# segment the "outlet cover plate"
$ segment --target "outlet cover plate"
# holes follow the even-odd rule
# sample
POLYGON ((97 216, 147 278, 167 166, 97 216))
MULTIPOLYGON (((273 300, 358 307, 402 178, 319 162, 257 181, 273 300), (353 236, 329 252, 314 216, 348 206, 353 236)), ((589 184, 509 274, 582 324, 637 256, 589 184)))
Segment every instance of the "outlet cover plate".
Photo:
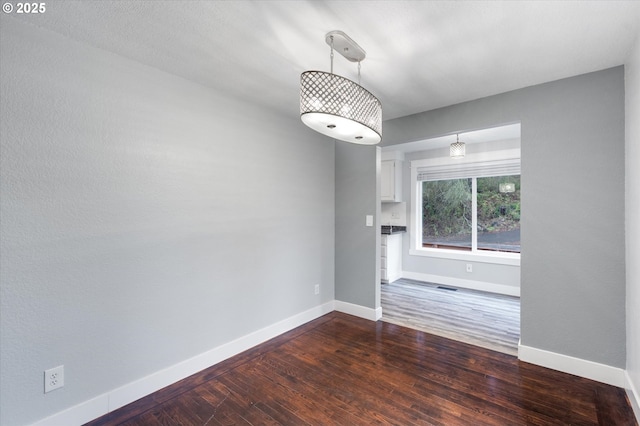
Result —
POLYGON ((63 365, 44 371, 44 392, 47 393, 62 387, 64 386, 64 365, 63 365))

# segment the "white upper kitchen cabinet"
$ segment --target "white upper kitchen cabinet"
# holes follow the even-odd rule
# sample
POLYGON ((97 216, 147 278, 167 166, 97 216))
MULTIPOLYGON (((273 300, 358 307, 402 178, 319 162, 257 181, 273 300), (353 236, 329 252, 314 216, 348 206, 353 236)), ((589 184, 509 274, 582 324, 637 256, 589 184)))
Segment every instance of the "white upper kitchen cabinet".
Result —
POLYGON ((402 161, 396 160, 383 160, 381 163, 381 202, 402 202, 402 161))

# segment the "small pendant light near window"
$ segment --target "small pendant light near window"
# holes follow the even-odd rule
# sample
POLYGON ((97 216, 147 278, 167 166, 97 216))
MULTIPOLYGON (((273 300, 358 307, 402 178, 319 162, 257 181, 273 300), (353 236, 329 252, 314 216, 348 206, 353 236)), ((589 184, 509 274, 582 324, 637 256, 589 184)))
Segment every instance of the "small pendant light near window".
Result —
POLYGON ((515 192, 515 183, 500 183, 499 186, 499 192, 502 193, 511 193, 515 192))
POLYGON ((458 135, 456 135, 456 142, 451 144, 450 147, 450 157, 456 159, 464 158, 465 156, 466 149, 465 148, 465 143, 459 141, 458 135))
POLYGON ((374 145, 381 141, 382 131, 382 108, 379 100, 360 85, 360 64, 366 55, 365 51, 347 35, 340 31, 331 31, 326 36, 326 41, 331 47, 331 72, 313 71, 307 71, 301 74, 300 107, 300 115, 303 123, 316 131, 336 139, 357 144, 374 145), (358 63, 358 84, 333 73, 333 60, 334 46, 336 51, 343 55, 349 61, 358 63))

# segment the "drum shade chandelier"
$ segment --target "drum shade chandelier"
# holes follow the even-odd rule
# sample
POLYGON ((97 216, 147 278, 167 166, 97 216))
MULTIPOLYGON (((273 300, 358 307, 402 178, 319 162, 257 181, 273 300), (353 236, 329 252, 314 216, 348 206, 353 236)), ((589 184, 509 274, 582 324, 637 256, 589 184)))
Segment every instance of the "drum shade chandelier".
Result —
POLYGON ((352 143, 368 145, 375 145, 381 141, 382 131, 382 108, 379 100, 360 85, 360 75, 361 61, 365 59, 366 53, 362 48, 343 32, 339 31, 332 31, 327 33, 325 39, 331 48, 330 60, 332 65, 329 73, 320 71, 306 71, 301 74, 300 107, 300 114, 302 122, 309 127, 318 132, 333 138, 352 143), (352 81, 333 73, 333 58, 335 49, 349 61, 358 63, 358 84, 352 81))

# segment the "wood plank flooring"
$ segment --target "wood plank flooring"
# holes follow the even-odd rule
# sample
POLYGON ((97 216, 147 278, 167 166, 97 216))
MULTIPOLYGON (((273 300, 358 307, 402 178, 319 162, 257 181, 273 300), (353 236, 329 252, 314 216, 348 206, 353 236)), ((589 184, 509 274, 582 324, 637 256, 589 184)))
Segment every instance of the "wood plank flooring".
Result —
POLYGON ((383 315, 382 320, 471 344, 513 355, 517 355, 520 332, 520 298, 465 289, 450 290, 440 289, 437 284, 401 279, 389 284, 382 284, 381 289, 381 303, 383 315))
POLYGON ((381 321, 375 322, 333 312, 168 387, 92 422, 87 425, 257 425, 368 425, 372 424, 421 425, 636 425, 624 390, 518 361, 515 357, 381 321))

